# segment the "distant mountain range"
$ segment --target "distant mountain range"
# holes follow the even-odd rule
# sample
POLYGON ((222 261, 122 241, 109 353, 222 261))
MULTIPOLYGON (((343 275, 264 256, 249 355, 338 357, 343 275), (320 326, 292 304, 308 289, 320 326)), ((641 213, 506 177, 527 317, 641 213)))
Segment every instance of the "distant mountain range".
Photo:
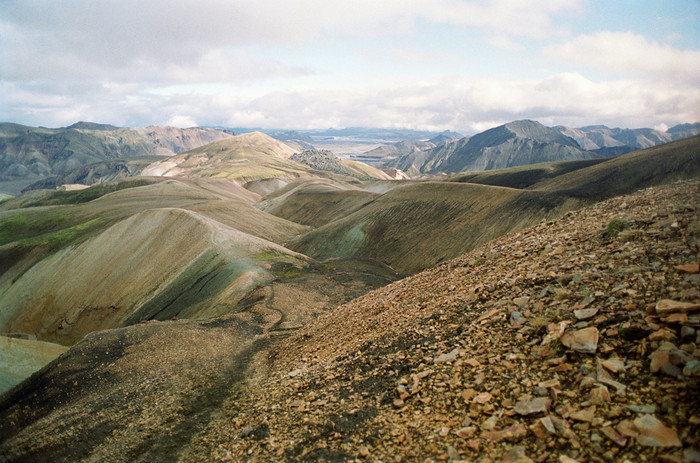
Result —
POLYGON ((505 124, 475 135, 457 140, 447 140, 434 145, 402 142, 366 153, 358 158, 372 164, 400 169, 411 175, 447 173, 488 170, 553 161, 582 160, 617 155, 700 134, 700 123, 678 125, 664 132, 652 129, 611 129, 604 126, 592 126, 576 129, 560 126, 551 128, 531 120, 522 120, 505 124))
POLYGON ((139 157, 152 155, 161 156, 170 156, 187 151, 219 139, 233 136, 232 132, 227 130, 206 128, 190 128, 184 129, 157 126, 130 128, 121 128, 110 125, 87 122, 79 122, 68 127, 55 129, 30 127, 12 123, 0 123, 0 182, 16 182, 20 190, 31 183, 53 176, 65 174, 72 170, 88 164, 109 160, 139 157))
MULTIPOLYGON (((664 132, 650 128, 632 129, 609 128, 601 125, 573 128, 563 126, 547 127, 535 121, 522 120, 508 123, 469 137, 451 131, 437 132, 395 129, 356 128, 313 130, 266 130, 266 143, 280 142, 290 154, 316 150, 314 144, 328 146, 327 142, 336 143, 381 146, 368 152, 350 156, 350 160, 365 163, 372 167, 350 164, 355 179, 384 178, 375 168, 384 169, 393 178, 427 175, 488 170, 545 162, 592 159, 620 154, 700 134, 700 123, 678 125, 664 132)), ((158 127, 124 128, 90 122, 79 122, 68 127, 55 129, 37 128, 10 123, 0 123, 0 193, 16 194, 26 188, 54 188, 61 185, 78 183, 88 185, 138 175, 158 157, 170 157, 182 154, 219 140, 232 137, 236 133, 246 134, 253 129, 191 128, 158 127)), ((261 171, 252 176, 248 173, 241 174, 239 178, 258 179, 261 171)), ((298 170, 298 163, 291 171, 298 170)))

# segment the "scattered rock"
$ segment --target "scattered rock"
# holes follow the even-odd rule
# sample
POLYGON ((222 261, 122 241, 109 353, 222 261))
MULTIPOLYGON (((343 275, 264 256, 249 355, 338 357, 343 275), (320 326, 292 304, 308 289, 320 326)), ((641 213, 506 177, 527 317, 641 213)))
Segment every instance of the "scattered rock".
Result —
POLYGON ((608 370, 614 373, 618 373, 625 370, 625 364, 624 360, 617 358, 612 358, 602 362, 602 366, 608 370))
POLYGON ((656 307, 656 313, 661 316, 666 314, 675 313, 685 313, 697 311, 700 311, 700 303, 695 303, 685 302, 667 299, 664 299, 657 302, 656 307))
POLYGON ((654 414, 656 411, 656 406, 654 405, 639 405, 631 404, 626 407, 631 411, 636 413, 647 414, 654 414))
POLYGON ((596 407, 594 406, 586 409, 575 412, 570 415, 570 418, 577 421, 586 422, 590 423, 595 416, 596 407))
POLYGON ((519 399, 514 408, 515 412, 521 415, 529 415, 548 411, 551 405, 551 399, 544 397, 539 397, 534 399, 524 398, 519 399))
POLYGON ((457 359, 458 355, 458 349, 454 349, 448 353, 442 354, 438 356, 434 359, 434 363, 449 363, 453 362, 457 359))
POLYGON ((687 377, 700 377, 700 360, 694 359, 688 362, 683 369, 682 374, 687 377))
POLYGON ((683 454, 683 458, 685 463, 700 463, 700 450, 699 450, 695 448, 688 448, 684 450, 683 454))
POLYGON ((532 459, 527 456, 523 447, 517 446, 509 449, 502 455, 501 459, 501 463, 534 463, 532 459))
POLYGON ((585 309, 580 309, 574 310, 574 315, 577 320, 585 320, 593 317, 599 312, 599 308, 587 308, 585 309))
POLYGON ((476 433, 478 429, 474 426, 467 426, 469 427, 465 427, 458 429, 460 430, 455 431, 455 434, 460 437, 465 439, 473 437, 476 433))
POLYGON ((684 265, 680 265, 676 266, 676 269, 681 272, 688 273, 699 273, 700 271, 700 265, 698 264, 682 264, 684 265))
POLYGON ((591 327, 571 332, 567 331, 561 338, 562 344, 578 352, 587 353, 594 353, 596 352, 599 339, 599 332, 597 328, 593 327, 591 327))
POLYGON ((667 427, 653 415, 644 415, 632 421, 639 434, 636 437, 638 443, 643 446, 660 447, 678 447, 682 446, 677 434, 673 429, 667 427))
POLYGON ((526 320, 525 319, 519 311, 512 311, 510 317, 509 322, 512 327, 517 329, 518 328, 522 327, 526 320))
POLYGON ((473 403, 480 404, 485 404, 490 401, 493 397, 490 393, 486 392, 485 392, 475 396, 473 399, 473 403))
POLYGON ((618 446, 623 447, 627 444, 627 439, 611 427, 608 426, 601 428, 601 432, 618 446))
POLYGON ((601 405, 605 403, 610 402, 611 398, 609 391, 607 387, 603 385, 591 390, 590 395, 590 402, 597 405, 601 405))

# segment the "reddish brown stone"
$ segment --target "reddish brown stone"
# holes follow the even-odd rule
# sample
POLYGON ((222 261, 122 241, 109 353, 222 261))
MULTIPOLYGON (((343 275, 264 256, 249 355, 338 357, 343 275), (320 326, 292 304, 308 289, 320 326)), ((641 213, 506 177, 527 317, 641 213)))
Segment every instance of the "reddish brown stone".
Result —
POLYGON ((680 447, 682 444, 675 430, 667 427, 653 415, 643 415, 633 422, 639 434, 636 438, 639 445, 654 447, 680 447))

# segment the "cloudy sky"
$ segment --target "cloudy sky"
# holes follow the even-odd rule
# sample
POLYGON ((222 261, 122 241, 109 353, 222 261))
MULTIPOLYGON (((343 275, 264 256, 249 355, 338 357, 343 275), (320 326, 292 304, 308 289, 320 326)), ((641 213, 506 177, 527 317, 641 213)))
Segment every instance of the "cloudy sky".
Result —
POLYGON ((288 128, 300 129, 359 126, 452 130, 470 134, 514 119, 533 118, 547 125, 562 124, 577 127, 600 123, 615 127, 658 127, 700 121, 700 6, 699 0, 342 0, 117 0, 0 0, 0 121, 56 127, 84 120, 127 126, 153 125, 288 128))

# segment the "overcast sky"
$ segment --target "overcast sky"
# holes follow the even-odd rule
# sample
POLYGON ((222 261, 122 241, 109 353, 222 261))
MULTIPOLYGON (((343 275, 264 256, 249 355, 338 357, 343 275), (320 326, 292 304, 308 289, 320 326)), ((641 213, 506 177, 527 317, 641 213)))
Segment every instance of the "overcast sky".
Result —
POLYGON ((581 0, 137 0, 0 0, 0 121, 56 127, 84 120, 127 126, 159 125, 294 128, 298 129, 358 126, 448 130, 471 134, 512 120, 528 118, 550 125, 580 126, 603 123, 612 127, 663 127, 700 120, 700 0, 581 0))

